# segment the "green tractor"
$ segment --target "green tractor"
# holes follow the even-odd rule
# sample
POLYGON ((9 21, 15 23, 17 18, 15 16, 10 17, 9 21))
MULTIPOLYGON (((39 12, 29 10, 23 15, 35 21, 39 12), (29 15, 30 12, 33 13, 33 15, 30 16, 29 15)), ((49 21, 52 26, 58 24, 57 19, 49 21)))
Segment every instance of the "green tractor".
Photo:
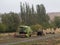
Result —
POLYGON ((17 36, 22 37, 31 37, 32 33, 32 29, 28 26, 20 26, 17 32, 18 33, 17 36))

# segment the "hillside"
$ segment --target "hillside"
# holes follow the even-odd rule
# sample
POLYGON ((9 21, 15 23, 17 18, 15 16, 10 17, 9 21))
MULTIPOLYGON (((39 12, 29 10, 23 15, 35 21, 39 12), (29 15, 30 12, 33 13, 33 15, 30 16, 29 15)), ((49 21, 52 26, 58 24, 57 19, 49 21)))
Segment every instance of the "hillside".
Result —
POLYGON ((53 13, 48 13, 49 16, 51 20, 53 20, 55 16, 60 16, 60 12, 51 12, 53 13))

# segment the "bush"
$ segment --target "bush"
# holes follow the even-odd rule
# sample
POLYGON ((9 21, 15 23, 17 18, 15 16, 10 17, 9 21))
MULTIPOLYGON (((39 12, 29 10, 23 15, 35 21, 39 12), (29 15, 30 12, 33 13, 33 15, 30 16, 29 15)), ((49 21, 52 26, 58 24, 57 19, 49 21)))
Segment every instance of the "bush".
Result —
POLYGON ((37 30, 42 29, 42 26, 38 24, 34 25, 31 26, 31 27, 33 31, 39 31, 37 30))
POLYGON ((0 23, 0 33, 7 31, 6 30, 6 26, 4 24, 0 23))

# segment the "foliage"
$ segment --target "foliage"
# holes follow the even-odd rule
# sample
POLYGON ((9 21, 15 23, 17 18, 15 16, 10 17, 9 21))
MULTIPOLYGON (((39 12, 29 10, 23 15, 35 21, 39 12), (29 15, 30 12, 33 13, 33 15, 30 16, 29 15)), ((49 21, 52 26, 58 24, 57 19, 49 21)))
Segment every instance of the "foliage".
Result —
POLYGON ((52 21, 50 21, 49 26, 49 28, 55 28, 55 23, 52 21))
POLYGON ((39 31, 37 30, 42 29, 42 26, 38 24, 34 25, 31 26, 31 27, 33 31, 39 31))
POLYGON ((45 8, 43 4, 39 5, 37 5, 37 11, 38 19, 38 23, 42 25, 44 27, 48 26, 49 22, 49 17, 46 13, 46 12, 45 8))
POLYGON ((50 18, 49 17, 46 13, 46 10, 43 4, 37 5, 36 7, 36 11, 33 5, 30 7, 30 5, 26 3, 24 4, 20 3, 20 14, 19 12, 20 15, 19 15, 16 13, 12 12, 3 14, 2 17, 2 23, 6 25, 7 29, 6 31, 9 32, 16 31, 19 25, 22 24, 20 25, 25 25, 32 26, 33 30, 38 30, 40 28, 48 28, 49 26, 49 22, 50 18), (21 18, 18 17, 20 16, 21 18), (20 21, 21 21, 21 22, 20 23, 20 21))
POLYGON ((30 25, 35 24, 36 21, 35 20, 34 9, 33 4, 31 9, 30 7, 27 3, 25 4, 20 3, 21 13, 22 23, 26 25, 30 25))
POLYGON ((16 31, 18 26, 19 26, 20 22, 20 20, 18 14, 11 12, 7 14, 3 14, 2 17, 2 23, 6 25, 7 26, 7 30, 5 31, 10 32, 16 31))
POLYGON ((1 23, 0 24, 0 33, 7 31, 6 30, 6 25, 5 25, 1 23))
POLYGON ((39 5, 36 6, 36 10, 35 12, 33 4, 31 8, 27 3, 25 4, 20 3, 21 5, 20 6, 21 10, 21 14, 22 22, 23 23, 26 25, 31 25, 40 24, 44 27, 48 27, 49 23, 49 19, 50 19, 48 15, 47 16, 45 8, 43 4, 39 5))
POLYGON ((58 16, 57 15, 54 19, 54 21, 55 27, 56 27, 60 28, 60 17, 58 16))

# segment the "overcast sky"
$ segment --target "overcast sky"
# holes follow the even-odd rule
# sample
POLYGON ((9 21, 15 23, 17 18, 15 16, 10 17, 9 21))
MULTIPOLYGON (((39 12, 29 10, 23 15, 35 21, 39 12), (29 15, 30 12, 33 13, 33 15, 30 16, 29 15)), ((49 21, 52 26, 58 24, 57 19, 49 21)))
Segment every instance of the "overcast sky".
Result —
POLYGON ((40 3, 44 4, 45 7, 47 12, 60 12, 60 0, 0 0, 0 13, 4 13, 7 12, 7 13, 11 11, 19 13, 20 11, 20 2, 24 2, 22 3, 26 2, 30 4, 31 5, 32 3, 35 7, 37 4, 42 4, 40 3))

